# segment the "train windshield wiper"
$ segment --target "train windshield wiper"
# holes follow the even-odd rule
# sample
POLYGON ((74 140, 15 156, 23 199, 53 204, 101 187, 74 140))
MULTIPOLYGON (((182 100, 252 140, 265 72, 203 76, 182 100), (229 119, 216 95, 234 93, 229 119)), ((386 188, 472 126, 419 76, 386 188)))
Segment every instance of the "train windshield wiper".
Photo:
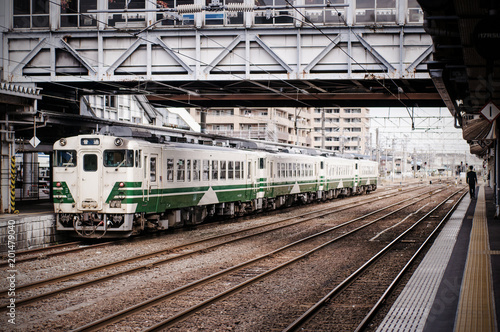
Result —
POLYGON ((120 167, 125 163, 126 159, 125 159, 122 161, 117 165, 115 170, 118 170, 119 166, 120 167))

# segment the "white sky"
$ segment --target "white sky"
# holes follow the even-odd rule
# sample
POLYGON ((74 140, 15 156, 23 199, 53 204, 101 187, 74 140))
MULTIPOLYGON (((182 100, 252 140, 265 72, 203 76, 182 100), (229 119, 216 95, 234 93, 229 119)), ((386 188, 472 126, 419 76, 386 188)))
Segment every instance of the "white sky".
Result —
POLYGON ((412 109, 398 108, 370 108, 372 144, 376 145, 376 128, 379 128, 379 141, 381 149, 392 149, 394 140, 395 149, 401 151, 406 147, 407 152, 427 152, 469 153, 470 149, 468 144, 462 137, 462 129, 458 129, 454 127, 454 120, 451 114, 447 108, 416 108, 412 109), (413 111, 415 130, 412 130, 412 124, 410 115, 413 111))

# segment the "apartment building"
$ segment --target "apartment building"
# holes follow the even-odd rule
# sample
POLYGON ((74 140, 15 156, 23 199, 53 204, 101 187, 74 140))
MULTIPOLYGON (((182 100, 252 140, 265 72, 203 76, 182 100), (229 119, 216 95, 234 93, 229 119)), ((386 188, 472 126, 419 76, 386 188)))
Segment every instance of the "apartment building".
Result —
MULTIPOLYGON (((237 108, 214 108, 204 110, 206 114, 206 132, 225 136, 260 140, 325 149, 343 153, 366 153, 369 142, 369 110, 364 108, 237 108)), ((201 109, 192 108, 188 110, 196 121, 201 122, 201 109)))
POLYGON ((313 124, 312 140, 314 148, 322 148, 342 153, 351 153, 368 154, 367 150, 370 146, 370 136, 369 132, 370 126, 369 109, 365 108, 314 108, 312 120, 313 124))

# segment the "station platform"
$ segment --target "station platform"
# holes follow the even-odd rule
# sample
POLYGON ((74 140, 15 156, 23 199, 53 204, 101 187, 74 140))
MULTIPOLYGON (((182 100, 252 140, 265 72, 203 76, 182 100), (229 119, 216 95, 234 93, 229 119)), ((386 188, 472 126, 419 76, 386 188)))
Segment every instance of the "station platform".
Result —
POLYGON ((469 194, 466 195, 439 234, 428 252, 377 330, 378 331, 421 331, 425 332, 498 331, 498 319, 500 315, 500 258, 500 219, 495 219, 494 189, 483 185, 476 190, 477 199, 471 199, 469 194))
POLYGON ((20 250, 33 249, 68 240, 66 236, 56 232, 55 225, 55 216, 53 210, 53 205, 47 201, 45 202, 37 202, 20 204, 16 207, 20 210, 18 214, 0 214, 0 256, 7 254, 8 235, 15 235, 15 249, 20 250))

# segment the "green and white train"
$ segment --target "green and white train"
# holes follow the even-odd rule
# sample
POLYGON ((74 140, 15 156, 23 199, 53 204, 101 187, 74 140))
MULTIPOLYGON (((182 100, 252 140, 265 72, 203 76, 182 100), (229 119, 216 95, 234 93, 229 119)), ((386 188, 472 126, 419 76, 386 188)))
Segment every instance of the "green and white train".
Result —
POLYGON ((214 216, 239 216, 259 211, 276 209, 299 202, 306 203, 373 191, 377 188, 378 172, 376 162, 359 159, 347 159, 331 156, 230 148, 183 143, 153 143, 139 139, 96 134, 91 134, 59 139, 54 145, 53 172, 53 198, 58 230, 71 232, 77 236, 94 238, 107 237, 125 237, 147 230, 158 230, 202 223, 206 218, 214 216))

